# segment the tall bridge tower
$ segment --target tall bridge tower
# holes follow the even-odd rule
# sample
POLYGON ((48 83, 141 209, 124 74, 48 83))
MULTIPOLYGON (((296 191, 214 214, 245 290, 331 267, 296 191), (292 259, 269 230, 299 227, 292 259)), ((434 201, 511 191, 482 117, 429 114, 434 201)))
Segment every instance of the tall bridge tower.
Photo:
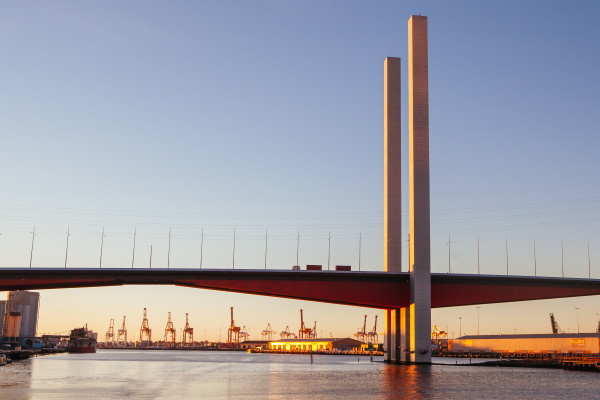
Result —
MULTIPOLYGON (((412 16, 408 23, 408 99, 409 153, 409 213, 410 239, 409 243, 410 307, 386 310, 384 317, 386 340, 386 362, 431 363, 430 343, 431 311, 430 231, 429 150, 428 56, 427 16, 412 16)), ((401 232, 401 154, 400 59, 388 57, 384 64, 384 270, 392 272, 401 272, 401 247, 403 242, 401 232)))

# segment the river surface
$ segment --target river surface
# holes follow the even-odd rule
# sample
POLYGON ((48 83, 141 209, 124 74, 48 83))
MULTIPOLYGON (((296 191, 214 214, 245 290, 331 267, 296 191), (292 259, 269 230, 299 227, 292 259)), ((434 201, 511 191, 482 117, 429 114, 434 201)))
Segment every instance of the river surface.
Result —
MULTIPOLYGON (((162 351, 100 350, 95 354, 65 354, 51 355, 15 362, 6 366, 0 366, 0 399, 22 400, 125 399, 401 399, 584 399, 600 399, 600 374, 592 372, 567 371, 552 369, 539 369, 480 367, 459 364, 470 361, 462 358, 457 366, 454 359, 437 359, 433 362, 445 362, 449 365, 413 366, 388 365, 381 362, 371 362, 369 357, 313 355, 313 364, 309 355, 277 355, 216 351, 162 351)), ((374 361, 381 361, 383 357, 376 357, 374 361)))

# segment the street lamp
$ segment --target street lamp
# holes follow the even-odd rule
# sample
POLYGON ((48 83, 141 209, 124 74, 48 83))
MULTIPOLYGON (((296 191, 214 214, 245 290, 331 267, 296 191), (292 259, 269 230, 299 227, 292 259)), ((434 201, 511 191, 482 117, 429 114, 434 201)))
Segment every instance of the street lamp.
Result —
POLYGON ((451 273, 451 246, 452 240, 451 242, 451 237, 449 234, 448 245, 448 273, 451 273))
POLYGON ((478 306, 476 307, 477 311, 477 335, 480 335, 480 308, 482 308, 478 306))
POLYGON ((481 243, 478 236, 477 241, 477 266, 478 274, 480 274, 480 245, 482 242, 481 243))
POLYGON ((463 336, 462 335, 462 317, 459 317, 459 337, 463 336))
POLYGON ((577 331, 578 335, 580 333, 579 320, 579 309, 578 307, 574 308, 576 309, 577 321, 577 331))
POLYGON ((505 241, 506 259, 506 270, 507 276, 509 273, 509 261, 508 246, 509 244, 506 237, 505 241))

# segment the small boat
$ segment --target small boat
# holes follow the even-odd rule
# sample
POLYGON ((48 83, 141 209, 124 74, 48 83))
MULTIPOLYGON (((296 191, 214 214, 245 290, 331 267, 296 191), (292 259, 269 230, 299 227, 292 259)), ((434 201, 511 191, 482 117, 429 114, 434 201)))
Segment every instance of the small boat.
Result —
POLYGON ((68 344, 68 353, 95 353, 98 346, 97 339, 97 333, 87 329, 87 325, 83 328, 78 328, 71 330, 71 332, 68 344))

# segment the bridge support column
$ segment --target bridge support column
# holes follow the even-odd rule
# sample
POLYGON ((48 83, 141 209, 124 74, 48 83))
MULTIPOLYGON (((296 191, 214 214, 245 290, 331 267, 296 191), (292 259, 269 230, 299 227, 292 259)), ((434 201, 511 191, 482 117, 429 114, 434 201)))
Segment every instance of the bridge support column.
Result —
POLYGON ((410 362, 415 363, 431 363, 431 279, 430 256, 430 196, 429 173, 429 118, 428 95, 428 51, 427 16, 411 16, 408 25, 408 54, 409 150, 409 207, 410 245, 409 255, 410 289, 410 362))
POLYGON ((384 315, 385 319, 385 361, 392 363, 410 363, 410 321, 410 309, 406 307, 404 308, 386 310, 384 315))
MULTIPOLYGON (((409 187, 410 243, 409 256, 410 288, 410 308, 387 310, 385 314, 387 361, 394 362, 431 363, 431 291, 430 256, 430 203, 429 180, 429 130, 427 17, 411 16, 408 25, 408 32, 409 138, 409 187)), ((401 271, 401 248, 403 240, 401 234, 401 169, 400 88, 400 58, 386 58, 384 65, 384 265, 386 271, 401 271)))
POLYGON ((384 311, 385 341, 385 362, 396 363, 401 362, 401 355, 402 339, 400 322, 401 316, 400 309, 389 309, 384 311))

